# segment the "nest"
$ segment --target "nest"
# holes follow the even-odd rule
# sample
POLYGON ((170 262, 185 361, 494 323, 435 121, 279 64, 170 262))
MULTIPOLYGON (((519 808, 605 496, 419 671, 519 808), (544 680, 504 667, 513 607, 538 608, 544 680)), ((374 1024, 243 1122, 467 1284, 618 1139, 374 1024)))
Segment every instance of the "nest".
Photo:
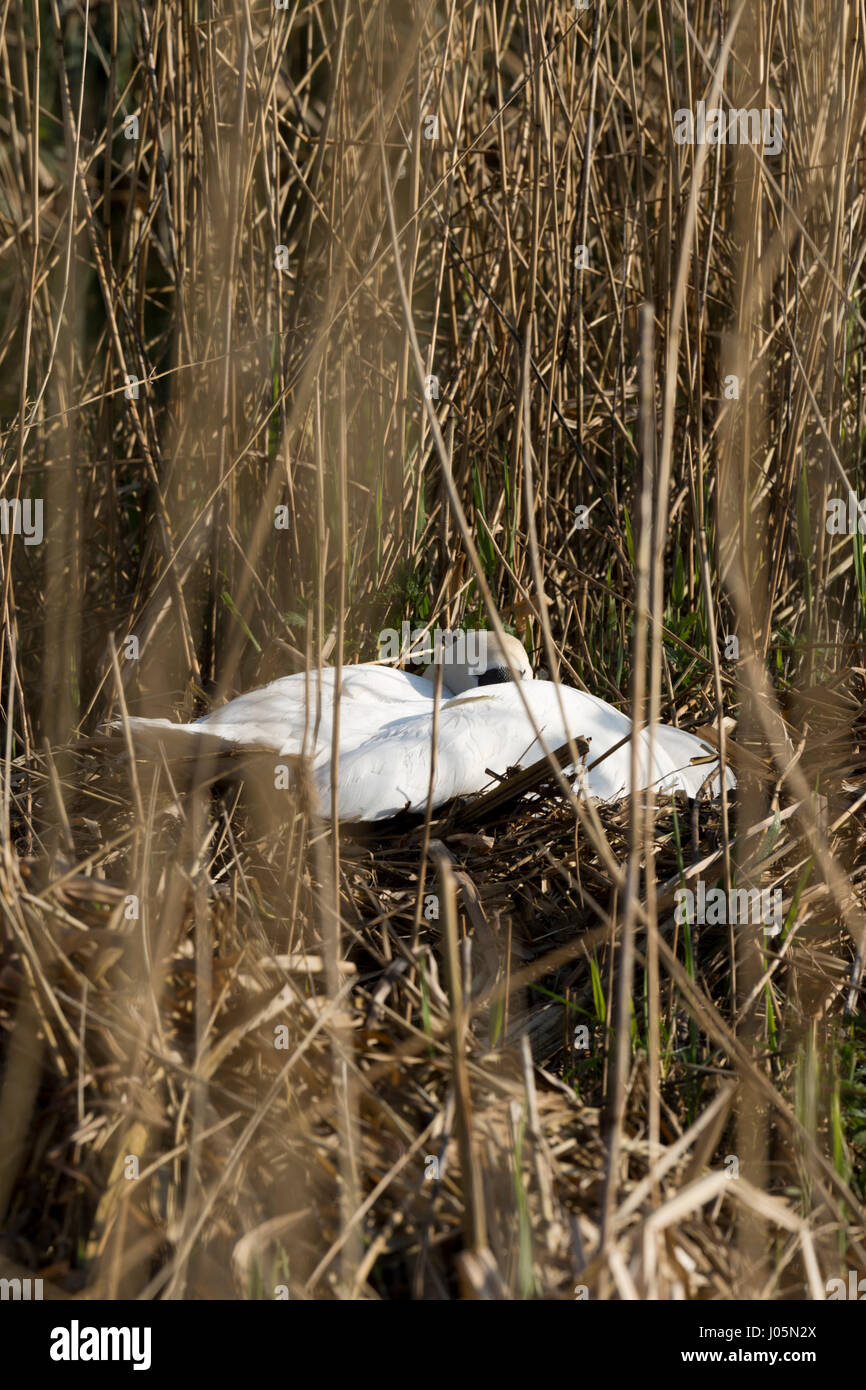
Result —
MULTIPOLYGON (((293 802, 277 826, 248 781, 233 779, 181 793, 162 769, 137 768, 144 825, 129 802, 127 765, 90 749, 75 756, 78 793, 66 823, 52 825, 54 768, 46 764, 17 790, 46 837, 3 868, 7 923, 0 966, 0 1002, 10 1059, 23 1077, 17 1179, 4 1248, 6 1258, 69 1291, 111 1296, 418 1298, 740 1297, 766 1286, 776 1297, 803 1297, 837 1270, 840 1211, 858 1210, 863 1153, 854 1146, 834 1168, 828 1055, 843 1069, 852 1022, 841 1023, 856 957, 827 884, 804 870, 805 828, 798 815, 780 811, 744 839, 749 883, 781 888, 786 928, 777 939, 756 930, 734 955, 742 978, 733 994, 729 928, 675 922, 673 894, 700 865, 707 881, 723 876, 721 804, 659 798, 651 847, 658 920, 658 986, 651 985, 649 935, 638 925, 628 1061, 618 1116, 610 1112, 616 1033, 615 980, 622 949, 623 891, 545 764, 508 778, 485 796, 442 807, 429 825, 416 817, 333 833, 293 802), (808 1211, 822 1211, 822 1241, 814 1237, 808 1211), (789 1103, 797 1093, 809 1096, 809 1116, 789 1103), (657 1028, 651 1043, 650 998, 655 987, 657 1028)), ((854 800, 833 833, 833 850, 858 882, 864 825, 854 800)), ((615 862, 629 862, 630 806, 595 808, 615 862)), ((846 1258, 861 1258, 853 1237, 846 1258)))

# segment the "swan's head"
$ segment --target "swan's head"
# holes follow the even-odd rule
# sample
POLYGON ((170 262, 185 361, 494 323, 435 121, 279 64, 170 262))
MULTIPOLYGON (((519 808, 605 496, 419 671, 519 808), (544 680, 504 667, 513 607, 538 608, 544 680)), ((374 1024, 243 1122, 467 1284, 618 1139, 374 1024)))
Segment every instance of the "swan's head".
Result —
MULTIPOLYGON (((477 631, 466 633, 449 633, 444 635, 441 645, 441 663, 443 670, 443 684, 452 694, 457 695, 478 687, 503 683, 512 679, 509 658, 518 680, 532 680, 533 674, 525 649, 517 637, 506 634, 501 642, 493 631, 477 631)), ((435 680, 436 665, 436 661, 422 672, 426 679, 435 680)))

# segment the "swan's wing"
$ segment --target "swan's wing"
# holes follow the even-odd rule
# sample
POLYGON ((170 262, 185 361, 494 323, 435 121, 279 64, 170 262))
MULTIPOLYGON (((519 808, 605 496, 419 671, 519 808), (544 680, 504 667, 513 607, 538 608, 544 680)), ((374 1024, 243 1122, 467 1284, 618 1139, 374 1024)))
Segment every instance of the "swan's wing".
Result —
MULTIPOLYGON (((334 713, 335 670, 329 667, 321 672, 301 673, 279 679, 266 686, 238 697, 199 721, 195 726, 238 742, 266 748, 287 756, 306 752, 314 761, 330 755, 334 713)), ((432 706, 433 684, 420 677, 386 667, 361 665, 343 668, 339 705, 339 737, 341 753, 374 736, 387 719, 408 709, 420 712, 432 706)))
MULTIPOLYGON (((591 694, 538 681, 478 689, 441 703, 432 805, 439 806, 453 797, 480 792, 510 768, 530 766, 544 754, 520 697, 522 691, 546 745, 552 752, 567 741, 569 734, 589 740, 584 784, 589 793, 600 800, 614 800, 628 794, 631 776, 630 718, 591 694)), ((402 811, 423 812, 426 806, 431 773, 432 709, 428 706, 419 712, 404 714, 382 725, 374 736, 341 755, 338 768, 338 811, 340 819, 362 821, 385 819, 402 811)), ((639 784, 666 791, 681 789, 694 797, 711 769, 708 764, 695 768, 689 760, 712 751, 694 736, 679 730, 658 729, 651 762, 647 731, 639 733, 639 784)), ((315 774, 321 813, 328 814, 330 807, 330 767, 324 762, 315 774)))
MULTIPOLYGON (((509 766, 521 764, 527 749, 533 742, 533 733, 515 699, 516 691, 503 685, 471 692, 442 702, 440 707, 433 801, 435 807, 456 796, 478 792, 494 780, 487 769, 503 775, 509 766)), ((433 722, 432 703, 423 710, 402 715, 385 723, 371 738, 340 756, 338 768, 338 812, 340 820, 373 821, 387 818, 405 810, 421 812, 425 809, 430 783, 433 722)), ((320 809, 324 815, 330 810, 330 767, 324 764, 315 774, 320 809)))
MULTIPOLYGON (((524 694, 535 723, 551 752, 567 741, 568 732, 591 739, 589 761, 630 733, 629 719, 595 697, 546 682, 535 681, 481 688, 441 703, 433 795, 434 808, 454 797, 480 792, 513 767, 528 767, 544 754, 520 696, 524 694)), ((370 821, 386 818, 404 810, 422 812, 426 806, 431 773, 432 710, 429 705, 423 711, 406 714, 384 723, 373 737, 340 755, 338 774, 338 811, 341 819, 370 821)), ((588 776, 588 790, 601 799, 612 799, 625 793, 630 773, 629 748, 627 742, 588 776)), ((316 773, 320 809, 325 815, 330 809, 330 768, 323 764, 316 773)), ((671 770, 663 759, 656 759, 657 776, 671 770)))
MULTIPOLYGON (((171 755, 191 755, 203 750, 256 749, 292 757, 306 751, 315 765, 330 756, 333 721, 335 671, 331 667, 322 671, 290 675, 242 695, 191 724, 178 724, 165 719, 130 719, 134 740, 143 748, 155 750, 161 742, 171 755)), ((370 738, 387 719, 409 709, 419 712, 432 707, 434 688, 430 680, 375 664, 344 668, 339 706, 339 733, 341 753, 370 738)))

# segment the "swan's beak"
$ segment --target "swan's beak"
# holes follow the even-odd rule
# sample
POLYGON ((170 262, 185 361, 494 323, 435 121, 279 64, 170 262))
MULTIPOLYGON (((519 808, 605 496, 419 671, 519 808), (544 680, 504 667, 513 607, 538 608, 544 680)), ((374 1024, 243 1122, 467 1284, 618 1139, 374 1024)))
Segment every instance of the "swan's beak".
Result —
POLYGON ((497 665, 488 668, 484 673, 478 676, 477 683, 478 687, 489 685, 499 684, 508 682, 511 678, 507 665, 497 665))

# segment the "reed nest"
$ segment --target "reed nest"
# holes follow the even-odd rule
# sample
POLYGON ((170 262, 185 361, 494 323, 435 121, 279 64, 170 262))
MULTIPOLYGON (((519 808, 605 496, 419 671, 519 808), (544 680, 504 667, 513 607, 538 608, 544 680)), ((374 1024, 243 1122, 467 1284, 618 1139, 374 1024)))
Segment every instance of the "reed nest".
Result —
MULTIPOLYGON (((862 1105, 864 1078, 840 1022, 859 964, 828 887, 802 872, 811 857, 796 803, 743 833, 742 873, 753 887, 781 890, 786 929, 775 938, 758 927, 740 946, 760 963, 750 1007, 773 1045, 750 1056, 734 1033, 728 927, 676 922, 672 895, 698 875, 720 881, 723 844, 719 799, 657 798, 653 845, 661 974, 660 1153, 649 1144, 647 1048, 638 1044, 629 1061, 616 1198, 606 1217, 610 1119, 604 1102, 615 1051, 612 989, 620 947, 617 885, 564 802, 546 761, 425 818, 405 816, 379 827, 342 827, 339 842, 294 799, 277 814, 248 760, 228 761, 205 781, 187 765, 137 766, 148 815, 148 872, 160 914, 146 924, 147 972, 127 890, 135 819, 125 755, 117 743, 77 753, 65 837, 48 860, 24 854, 4 867, 4 896, 18 905, 0 960, 3 1031, 25 977, 36 982, 29 1048, 49 1056, 4 1244, 9 1266, 36 1269, 67 1292, 178 1294, 193 1297, 376 1297, 385 1298, 649 1296, 713 1299, 756 1286, 736 1232, 743 1205, 766 1222, 775 1256, 767 1296, 799 1299, 837 1268, 840 1219, 859 1258, 865 1128, 832 1164, 833 1096, 862 1105), (765 1187, 731 1180, 735 1129, 752 1115, 767 1128, 765 1187), (206 825, 195 875, 176 871, 179 848, 196 823, 206 825), (329 960, 334 850, 344 953, 329 960), (193 1222, 184 1213, 186 1183, 201 1185, 193 1222), (808 1091, 811 1123, 784 1097, 808 1091), (456 987, 447 963, 449 924, 458 962, 456 987), (334 1105, 335 1094, 351 1096, 352 1123, 334 1105), (344 1164, 348 1151, 352 1207, 347 1220, 344 1164)), ((837 792, 866 748, 866 710, 859 678, 835 696, 807 762, 836 857, 863 883, 864 798, 837 792)), ((52 824, 52 770, 47 761, 15 786, 21 834, 52 824)), ((628 859, 630 803, 595 809, 614 858, 628 859)), ((635 997, 639 1033, 646 1034, 647 998, 635 997)))

